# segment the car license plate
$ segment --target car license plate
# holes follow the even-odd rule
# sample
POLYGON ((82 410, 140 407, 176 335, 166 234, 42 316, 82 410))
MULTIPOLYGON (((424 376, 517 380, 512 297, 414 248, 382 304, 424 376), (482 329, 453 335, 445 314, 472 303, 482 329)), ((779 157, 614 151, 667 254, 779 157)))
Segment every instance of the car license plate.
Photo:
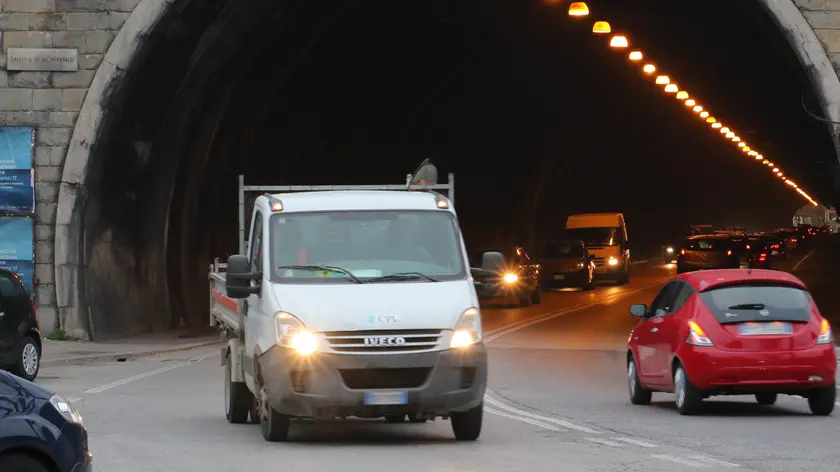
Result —
POLYGON ((365 405, 403 405, 408 403, 408 393, 404 391, 394 391, 390 392, 365 392, 364 397, 365 405))
POLYGON ((565 277, 565 275, 561 275, 558 274, 554 275, 554 279, 557 280, 563 280, 565 277))
POLYGON ((787 335, 793 332, 791 323, 783 322, 748 322, 740 324, 738 330, 740 335, 746 336, 755 335, 787 335))

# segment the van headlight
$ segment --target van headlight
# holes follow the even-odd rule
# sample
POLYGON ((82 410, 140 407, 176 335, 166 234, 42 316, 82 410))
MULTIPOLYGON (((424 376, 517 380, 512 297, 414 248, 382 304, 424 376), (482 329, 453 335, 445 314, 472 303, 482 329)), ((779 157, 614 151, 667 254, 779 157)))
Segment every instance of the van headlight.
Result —
POLYGON ((503 281, 507 284, 512 284, 516 283, 519 279, 519 275, 512 273, 505 273, 503 277, 503 281))
POLYGON ((611 255, 608 259, 608 265, 613 266, 618 265, 619 261, 618 259, 612 256, 611 255))
POLYGON ((308 355, 315 351, 317 346, 317 340, 314 334, 307 330, 301 321, 289 313, 284 312, 280 312, 275 315, 275 327, 277 344, 286 347, 293 349, 299 354, 304 355, 308 355))
POLYGON ((83 421, 82 415, 77 411, 67 399, 60 395, 54 394, 49 400, 54 409, 68 422, 81 425, 83 421))
POLYGON ((483 340, 480 312, 478 308, 473 307, 464 311, 456 324, 450 343, 450 348, 462 348, 470 346, 483 340))

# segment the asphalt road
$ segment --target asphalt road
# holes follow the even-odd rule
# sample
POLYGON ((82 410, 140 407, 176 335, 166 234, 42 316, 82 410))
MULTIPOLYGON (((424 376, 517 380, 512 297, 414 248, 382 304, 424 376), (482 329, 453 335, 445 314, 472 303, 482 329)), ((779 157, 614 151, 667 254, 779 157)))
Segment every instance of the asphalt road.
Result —
MULTIPOLYGON (((230 425, 225 421, 223 406, 223 372, 215 347, 122 362, 44 367, 38 382, 71 398, 84 414, 98 471, 145 472, 263 471, 278 469, 309 472, 358 470, 387 471, 517 471, 522 470, 667 472, 700 469, 733 469, 767 472, 840 471, 840 453, 836 445, 840 432, 840 414, 826 418, 811 417, 804 399, 781 398, 776 407, 758 407, 751 397, 710 401, 706 416, 681 418, 673 409, 672 395, 655 394, 653 406, 632 406, 627 399, 623 351, 634 320, 626 311, 630 303, 648 303, 674 269, 654 263, 635 267, 631 283, 622 287, 604 286, 590 292, 563 291, 544 294, 542 305, 522 309, 484 307, 483 313, 491 360, 490 387, 485 405, 485 423, 481 439, 475 443, 455 443, 448 420, 419 424, 387 425, 380 421, 352 421, 296 425, 291 443, 264 443, 256 425, 230 425)), ((825 274, 826 259, 815 253, 796 268, 806 280, 811 272, 825 274)), ((785 264, 793 268, 804 251, 785 264)))

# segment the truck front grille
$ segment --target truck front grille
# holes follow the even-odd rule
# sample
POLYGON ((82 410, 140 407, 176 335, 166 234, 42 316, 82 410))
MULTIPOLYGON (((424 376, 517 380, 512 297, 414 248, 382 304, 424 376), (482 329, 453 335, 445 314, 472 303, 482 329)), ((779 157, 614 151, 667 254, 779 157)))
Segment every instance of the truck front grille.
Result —
POLYGON ((363 331, 332 331, 323 333, 332 351, 343 353, 366 353, 419 352, 433 350, 438 344, 442 335, 441 330, 367 330, 363 331))
POLYGON ((339 369, 339 372, 345 385, 350 389, 387 389, 391 388, 398 389, 416 388, 422 386, 428 378, 431 368, 425 367, 421 368, 401 368, 389 369, 385 368, 377 369, 339 369))

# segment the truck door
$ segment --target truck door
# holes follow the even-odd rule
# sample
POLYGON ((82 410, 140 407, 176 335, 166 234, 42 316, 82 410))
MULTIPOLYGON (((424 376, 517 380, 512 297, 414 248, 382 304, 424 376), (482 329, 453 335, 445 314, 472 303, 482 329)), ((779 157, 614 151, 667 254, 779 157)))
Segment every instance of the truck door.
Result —
MULTIPOLYGON (((263 300, 262 293, 251 294, 242 306, 242 319, 240 325, 245 327, 245 350, 243 362, 245 380, 248 385, 253 386, 254 376, 255 356, 259 334, 264 331, 267 324, 266 315, 262 306, 263 300)), ((262 273, 264 268, 263 262, 265 225, 262 211, 255 209, 248 248, 251 272, 262 273)), ((260 285, 265 286, 267 277, 263 276, 260 285)), ((269 346, 261 346, 263 350, 269 346)))

